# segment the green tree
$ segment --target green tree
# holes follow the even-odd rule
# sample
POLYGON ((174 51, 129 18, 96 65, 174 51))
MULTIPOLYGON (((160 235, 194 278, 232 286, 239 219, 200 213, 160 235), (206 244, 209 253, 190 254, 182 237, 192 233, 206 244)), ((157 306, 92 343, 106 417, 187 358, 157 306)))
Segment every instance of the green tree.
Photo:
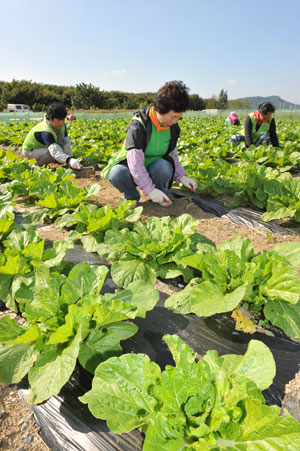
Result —
POLYGON ((246 99, 240 99, 230 100, 228 103, 228 107, 233 110, 236 109, 251 109, 251 103, 248 99, 244 98, 246 99))
POLYGON ((37 112, 45 112, 47 110, 47 106, 45 104, 41 104, 37 102, 36 102, 31 106, 32 110, 32 111, 37 112))
POLYGON ((201 110, 205 109, 206 104, 204 100, 197 94, 191 94, 193 95, 189 95, 189 106, 190 110, 198 111, 201 110))
POLYGON ((220 92, 218 99, 218 107, 221 109, 226 109, 228 104, 228 96, 227 91, 222 89, 220 92))
POLYGON ((13 80, 10 82, 4 82, 0 81, 0 105, 1 109, 6 108, 8 103, 16 103, 27 104, 33 108, 33 104, 38 109, 38 104, 46 106, 56 101, 62 102, 68 109, 71 105, 71 97, 75 89, 74 87, 59 86, 37 83, 32 83, 31 81, 23 80, 13 80))
POLYGON ((71 98, 72 104, 74 108, 81 109, 104 108, 105 104, 103 92, 98 87, 94 86, 90 83, 90 84, 81 83, 76 85, 75 90, 71 98))
POLYGON ((211 97, 212 98, 207 99, 206 104, 206 108, 209 109, 215 109, 219 108, 219 104, 218 100, 215 95, 211 97))
POLYGON ((4 100, 8 103, 15 103, 26 104, 31 106, 33 102, 35 86, 31 81, 22 80, 18 81, 14 79, 12 82, 6 84, 4 96, 4 100))
POLYGON ((112 91, 108 92, 104 92, 105 102, 106 105, 108 109, 121 109, 123 106, 123 102, 126 102, 127 97, 125 93, 118 91, 112 91))

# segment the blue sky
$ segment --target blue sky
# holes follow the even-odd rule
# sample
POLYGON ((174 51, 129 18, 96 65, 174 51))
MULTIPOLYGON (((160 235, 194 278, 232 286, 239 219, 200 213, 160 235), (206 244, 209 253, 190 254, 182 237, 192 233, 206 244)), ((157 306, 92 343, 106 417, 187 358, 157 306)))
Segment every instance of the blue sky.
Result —
POLYGON ((300 104, 300 0, 227 1, 223 0, 129 0, 52 0, 48 1, 32 0, 0 0, 0 53, 1 57, 0 80, 9 81, 13 79, 73 86, 81 82, 90 83, 104 90, 119 90, 129 92, 154 92, 168 80, 182 79, 193 92, 205 98, 218 95, 221 89, 227 90, 230 99, 249 96, 280 95, 283 99, 300 104))

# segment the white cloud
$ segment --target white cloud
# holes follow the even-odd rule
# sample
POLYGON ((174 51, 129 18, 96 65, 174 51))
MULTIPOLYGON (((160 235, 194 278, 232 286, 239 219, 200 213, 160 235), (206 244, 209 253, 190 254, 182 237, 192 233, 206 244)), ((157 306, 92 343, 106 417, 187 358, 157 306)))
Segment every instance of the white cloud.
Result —
POLYGON ((127 70, 125 69, 122 69, 118 70, 112 70, 112 74, 118 75, 122 75, 127 73, 127 70))
POLYGON ((237 80, 226 80, 227 83, 233 85, 237 83, 237 80))
POLYGON ((105 79, 106 78, 112 75, 124 75, 128 72, 127 71, 126 69, 115 69, 117 70, 113 70, 109 72, 105 72, 104 75, 105 79))

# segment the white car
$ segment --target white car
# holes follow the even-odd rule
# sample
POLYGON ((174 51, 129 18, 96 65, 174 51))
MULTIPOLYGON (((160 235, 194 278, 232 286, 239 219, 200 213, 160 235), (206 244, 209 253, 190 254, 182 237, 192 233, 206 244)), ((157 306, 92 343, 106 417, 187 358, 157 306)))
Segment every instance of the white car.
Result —
POLYGON ((24 104, 8 104, 7 107, 8 112, 29 112, 31 111, 29 106, 24 104))

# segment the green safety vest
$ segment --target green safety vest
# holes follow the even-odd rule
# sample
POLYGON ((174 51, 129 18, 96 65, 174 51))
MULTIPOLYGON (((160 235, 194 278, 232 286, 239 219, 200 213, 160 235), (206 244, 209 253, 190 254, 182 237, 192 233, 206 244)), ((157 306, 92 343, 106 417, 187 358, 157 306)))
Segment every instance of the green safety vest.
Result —
MULTIPOLYGON (((171 135, 170 129, 165 130, 163 131, 157 132, 155 127, 152 123, 152 133, 149 141, 144 151, 145 155, 145 166, 146 168, 149 164, 165 155, 168 149, 170 141, 171 135)), ((126 139, 125 140, 120 151, 113 155, 111 157, 108 163, 102 171, 100 175, 104 178, 107 178, 112 167, 119 163, 127 158, 126 139)), ((145 125, 141 118, 137 116, 133 116, 132 120, 138 120, 143 126, 145 129, 145 125)))
MULTIPOLYGON (((54 130, 49 124, 46 118, 44 120, 32 128, 29 132, 24 141, 23 146, 24 149, 30 151, 40 148, 47 147, 47 145, 43 144, 42 144, 35 139, 34 134, 37 132, 48 132, 52 134, 56 143, 58 142, 58 137, 54 130)), ((65 125, 64 125, 61 130, 62 136, 65 136, 65 125)))
MULTIPOLYGON (((252 124, 252 142, 255 144, 263 133, 268 133, 270 128, 270 124, 266 122, 262 122, 258 130, 256 132, 257 120, 254 115, 254 113, 250 113, 249 116, 251 120, 252 124)), ((244 135, 244 130, 243 128, 242 134, 244 135)))
POLYGON ((161 158, 166 154, 169 147, 171 136, 170 128, 158 132, 154 124, 152 122, 152 133, 149 141, 145 149, 145 166, 146 168, 154 161, 161 158))

